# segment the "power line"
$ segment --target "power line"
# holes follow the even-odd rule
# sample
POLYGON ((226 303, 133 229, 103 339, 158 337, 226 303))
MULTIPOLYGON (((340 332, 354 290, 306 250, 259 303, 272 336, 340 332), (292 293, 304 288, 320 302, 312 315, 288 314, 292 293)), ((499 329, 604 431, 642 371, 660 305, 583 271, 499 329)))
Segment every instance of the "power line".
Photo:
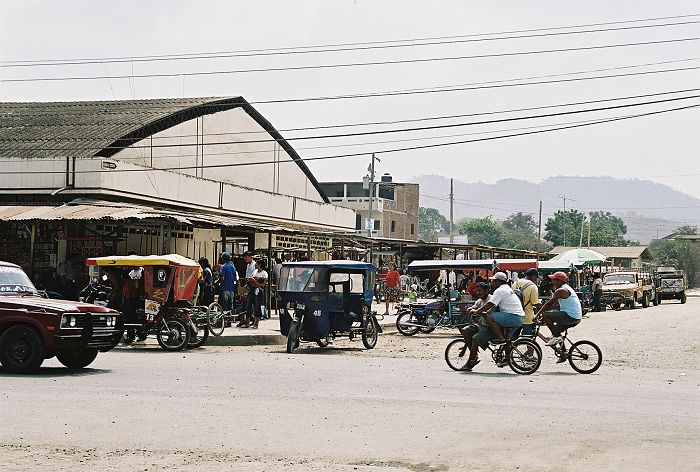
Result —
POLYGON ((291 71, 371 66, 437 62, 498 57, 505 57, 594 50, 666 44, 695 41, 700 40, 700 36, 662 40, 625 43, 609 44, 593 46, 538 50, 482 54, 462 56, 452 56, 394 60, 359 62, 332 64, 321 64, 311 65, 245 69, 170 73, 152 73, 124 75, 44 77, 0 79, 1 83, 30 82, 63 81, 109 79, 107 80, 146 78, 181 77, 220 75, 247 73, 291 71))
MULTIPOLYGON (((292 141, 339 138, 422 131, 499 123, 546 118, 576 114, 622 109, 632 107, 650 105, 700 98, 700 95, 692 95, 658 100, 602 107, 526 116, 467 122, 417 127, 347 133, 339 133, 322 135, 291 137, 285 141, 292 141)), ((271 139, 213 142, 209 143, 188 143, 162 144, 132 146, 128 149, 174 148, 181 148, 187 146, 214 146, 230 144, 255 144, 284 141, 286 139, 271 139)), ((65 147, 32 147, 31 150, 52 151, 74 151, 115 149, 124 150, 124 146, 105 146, 103 147, 79 147, 75 148, 65 147)), ((0 151, 13 151, 13 148, 0 148, 0 151)))
MULTIPOLYGON (((457 145, 478 142, 482 142, 515 137, 533 135, 606 123, 620 121, 628 119, 655 115, 700 107, 700 103, 681 107, 660 110, 621 117, 609 118, 587 123, 557 127, 543 130, 529 131, 511 134, 451 142, 381 150, 374 153, 378 154, 385 154, 457 145)), ((373 153, 370 152, 359 152, 325 156, 311 157, 302 159, 286 161, 264 161, 195 166, 187 166, 164 168, 155 168, 147 167, 136 169, 118 169, 83 171, 74 171, 73 174, 113 172, 138 172, 158 170, 168 171, 202 169, 207 168, 220 168, 237 167, 270 164, 288 163, 302 161, 306 162, 313 161, 365 156, 373 153)), ((0 171, 0 175, 19 174, 27 175, 34 174, 64 174, 66 171, 39 171, 33 172, 11 171, 0 171)))
POLYGON ((397 40, 408 44, 383 44, 359 46, 337 47, 320 46, 314 49, 307 47, 303 49, 293 50, 283 49, 268 51, 227 51, 195 54, 142 56, 114 58, 62 59, 57 59, 38 61, 0 61, 0 68, 18 68, 75 65, 107 64, 180 61, 187 60, 218 59, 286 55, 312 54, 336 52, 377 50, 454 44, 549 37, 554 36, 585 34, 604 32, 623 31, 695 24, 700 23, 698 20, 689 21, 644 25, 573 31, 564 31, 547 33, 475 38, 471 35, 464 35, 449 37, 443 39, 417 40, 413 39, 397 40))

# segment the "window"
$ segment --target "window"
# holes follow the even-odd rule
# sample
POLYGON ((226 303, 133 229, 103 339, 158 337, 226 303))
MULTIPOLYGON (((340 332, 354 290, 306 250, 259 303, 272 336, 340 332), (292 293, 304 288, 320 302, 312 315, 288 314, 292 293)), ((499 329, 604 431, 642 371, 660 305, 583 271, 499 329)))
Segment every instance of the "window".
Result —
POLYGON ((358 230, 362 229, 362 218, 360 214, 358 213, 356 213, 356 230, 358 230))
POLYGON ((415 234, 415 229, 414 224, 411 224, 410 227, 410 234, 413 235, 415 234))
POLYGON ((391 224, 390 228, 391 228, 390 230, 393 234, 396 230, 396 222, 395 220, 391 220, 391 224))
POLYGON ((373 229, 377 231, 381 230, 381 221, 379 220, 375 220, 374 223, 374 227, 373 229))

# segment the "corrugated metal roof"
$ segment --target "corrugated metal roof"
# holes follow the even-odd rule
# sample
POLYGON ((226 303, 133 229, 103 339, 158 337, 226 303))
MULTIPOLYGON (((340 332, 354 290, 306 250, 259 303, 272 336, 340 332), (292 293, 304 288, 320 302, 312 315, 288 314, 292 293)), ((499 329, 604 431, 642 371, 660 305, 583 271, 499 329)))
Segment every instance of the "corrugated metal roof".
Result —
MULTIPOLYGON (((590 249, 597 252, 605 255, 609 258, 613 258, 636 259, 643 255, 644 255, 643 259, 651 260, 652 257, 648 250, 647 246, 626 246, 624 247, 590 247, 590 249)), ((552 249, 549 254, 557 255, 575 248, 571 247, 558 246, 552 249)))
MULTIPOLYGON (((88 157, 96 155, 117 141, 183 111, 201 108, 206 105, 211 105, 215 110, 199 110, 199 115, 209 113, 218 109, 239 106, 238 99, 212 98, 201 98, 73 102, 0 102, 0 156, 29 158, 48 157, 88 157), (215 104, 222 101, 226 104, 215 104)), ((123 143, 127 145, 134 141, 130 138, 123 143)), ((149 134, 143 133, 137 139, 142 139, 149 134)))

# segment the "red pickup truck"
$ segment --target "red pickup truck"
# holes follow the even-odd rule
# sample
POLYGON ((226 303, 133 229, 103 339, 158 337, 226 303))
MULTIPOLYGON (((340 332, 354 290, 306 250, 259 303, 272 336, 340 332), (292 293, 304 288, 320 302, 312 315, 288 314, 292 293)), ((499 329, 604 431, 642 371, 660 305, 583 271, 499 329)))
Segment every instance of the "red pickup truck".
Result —
POLYGON ((115 347, 121 336, 123 324, 120 313, 112 309, 85 303, 64 300, 50 299, 38 291, 20 267, 14 264, 0 261, 0 363, 5 370, 12 373, 29 373, 38 369, 44 360, 55 356, 65 366, 72 369, 84 368, 93 362, 99 352, 105 352, 115 347))

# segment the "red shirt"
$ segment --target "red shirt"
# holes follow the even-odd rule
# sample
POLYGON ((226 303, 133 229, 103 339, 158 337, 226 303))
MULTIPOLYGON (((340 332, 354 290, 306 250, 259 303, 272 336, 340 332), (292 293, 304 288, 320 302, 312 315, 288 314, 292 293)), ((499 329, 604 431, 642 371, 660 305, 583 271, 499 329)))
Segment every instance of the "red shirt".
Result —
POLYGON ((399 272, 394 270, 390 270, 387 274, 386 276, 385 285, 388 287, 398 287, 399 285, 399 280, 400 276, 399 272))

